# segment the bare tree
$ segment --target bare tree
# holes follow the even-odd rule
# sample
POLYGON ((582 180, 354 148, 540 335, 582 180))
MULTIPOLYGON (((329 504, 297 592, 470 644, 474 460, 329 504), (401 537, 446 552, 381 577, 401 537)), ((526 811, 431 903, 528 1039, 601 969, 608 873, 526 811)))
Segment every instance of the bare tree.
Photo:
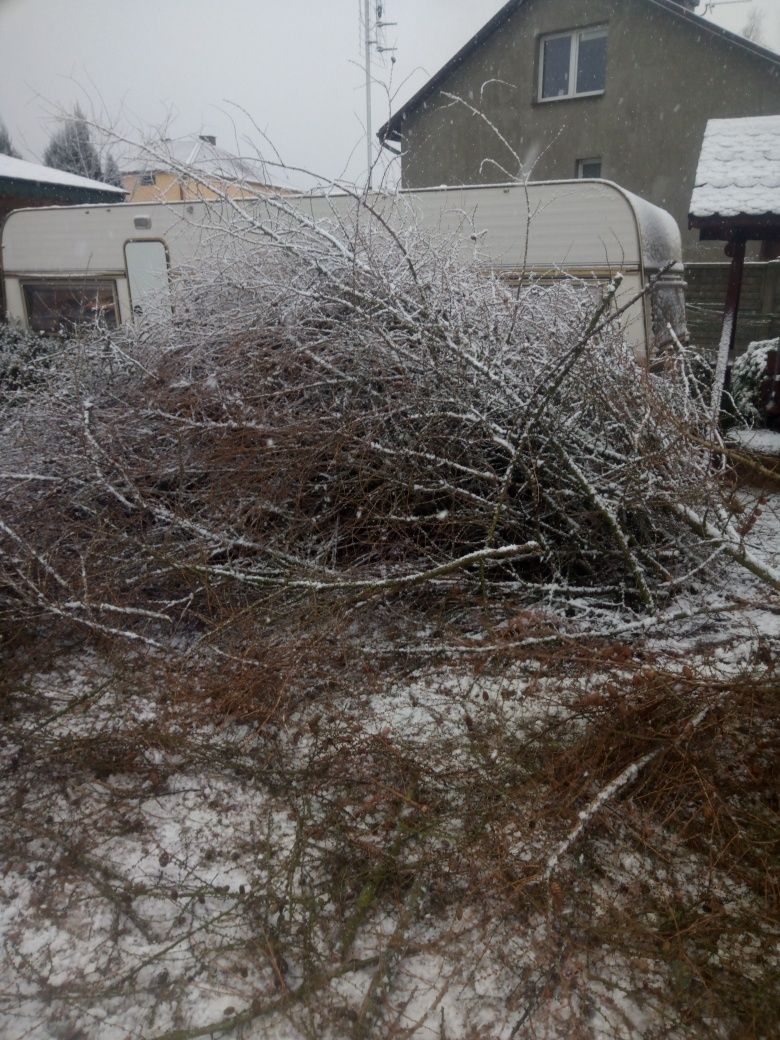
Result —
POLYGON ((9 133, 4 123, 0 120, 0 154, 4 154, 16 158, 20 157, 12 145, 9 133))
POLYGON ((766 43, 764 32, 764 16, 762 11, 755 7, 751 7, 748 17, 741 31, 743 36, 750 41, 763 45, 766 43))

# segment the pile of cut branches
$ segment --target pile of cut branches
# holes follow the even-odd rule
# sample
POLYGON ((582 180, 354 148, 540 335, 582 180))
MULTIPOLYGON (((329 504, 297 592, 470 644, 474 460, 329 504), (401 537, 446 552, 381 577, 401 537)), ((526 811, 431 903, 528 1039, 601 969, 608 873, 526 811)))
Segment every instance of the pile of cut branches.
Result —
POLYGON ((52 616, 105 632, 158 642, 158 633, 194 621, 222 638, 236 615, 420 589, 450 587, 480 596, 509 589, 607 608, 651 610, 724 553, 740 553, 711 463, 709 418, 691 389, 691 371, 682 350, 658 376, 636 361, 625 342, 612 286, 522 279, 514 285, 455 259, 453 243, 431 238, 362 200, 355 199, 350 215, 314 223, 282 198, 254 209, 227 202, 198 265, 178 276, 173 314, 96 335, 53 363, 50 378, 6 419, 0 469, 0 594, 11 617, 52 616))

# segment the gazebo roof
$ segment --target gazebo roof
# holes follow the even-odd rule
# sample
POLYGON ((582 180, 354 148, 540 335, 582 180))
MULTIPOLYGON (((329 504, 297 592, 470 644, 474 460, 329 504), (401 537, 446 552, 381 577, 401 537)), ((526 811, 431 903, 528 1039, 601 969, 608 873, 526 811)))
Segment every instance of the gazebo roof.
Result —
POLYGON ((707 123, 690 206, 689 225, 701 229, 702 238, 730 238, 737 230, 747 237, 760 239, 780 237, 780 115, 711 120, 707 123))

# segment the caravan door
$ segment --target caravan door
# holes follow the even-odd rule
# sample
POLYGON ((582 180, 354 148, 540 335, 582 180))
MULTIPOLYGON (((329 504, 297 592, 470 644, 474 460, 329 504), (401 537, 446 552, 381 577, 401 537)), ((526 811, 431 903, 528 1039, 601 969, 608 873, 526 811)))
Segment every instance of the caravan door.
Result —
POLYGON ((164 243, 160 240, 127 241, 124 248, 129 291, 132 313, 136 316, 170 316, 171 308, 168 254, 164 243))

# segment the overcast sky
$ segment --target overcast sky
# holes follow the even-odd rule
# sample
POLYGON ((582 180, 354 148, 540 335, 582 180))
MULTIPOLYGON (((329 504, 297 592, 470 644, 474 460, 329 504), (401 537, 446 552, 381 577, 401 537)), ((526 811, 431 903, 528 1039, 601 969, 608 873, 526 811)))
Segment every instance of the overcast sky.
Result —
MULTIPOLYGON (((17 150, 26 158, 40 159, 53 128, 55 113, 79 101, 84 109, 133 137, 166 124, 171 136, 194 132, 215 133, 220 144, 246 152, 245 137, 260 140, 243 108, 274 143, 287 163, 314 169, 326 176, 359 178, 365 164, 363 63, 359 16, 364 0, 24 0, 0 0, 0 119, 6 123, 17 150)), ((376 78, 388 85, 392 68, 393 110, 426 81, 502 4, 504 0, 385 0, 385 19, 399 24, 385 30, 387 45, 397 44, 395 66, 386 58, 375 66, 376 78)), ((738 32, 744 25, 753 6, 763 13, 763 43, 780 51, 780 3, 776 0, 754 0, 716 7, 707 17, 738 32)), ((386 90, 374 89, 374 128, 387 118, 390 104, 386 90)))

